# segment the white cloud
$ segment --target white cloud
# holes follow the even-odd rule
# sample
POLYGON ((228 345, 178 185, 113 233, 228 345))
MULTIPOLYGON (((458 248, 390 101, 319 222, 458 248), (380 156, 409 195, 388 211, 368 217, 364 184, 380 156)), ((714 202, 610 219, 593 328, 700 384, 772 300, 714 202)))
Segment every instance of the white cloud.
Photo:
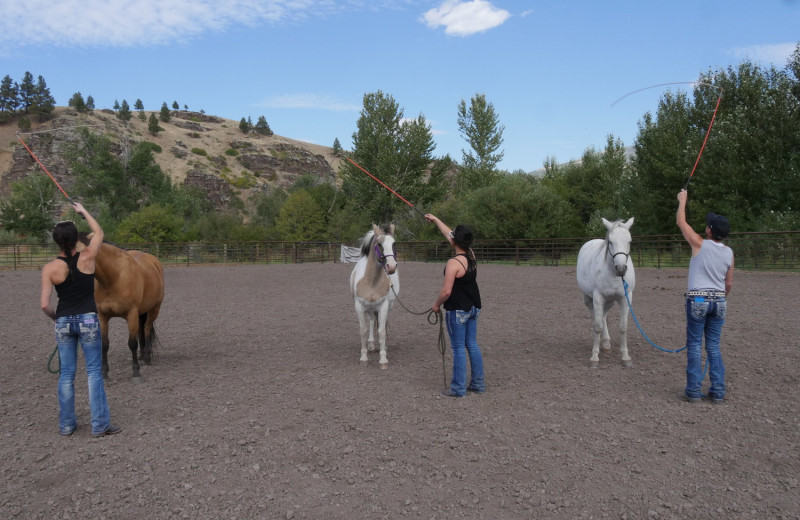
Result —
POLYGON ((273 23, 306 17, 310 14, 326 14, 338 9, 336 4, 322 0, 63 0, 56 2, 49 0, 30 0, 23 2, 0 0, 0 44, 11 45, 35 45, 132 47, 146 45, 155 45, 187 39, 207 32, 218 31, 237 25, 253 26, 265 23, 273 23))
POLYGON ((734 48, 729 52, 736 57, 742 59, 748 59, 757 62, 768 63, 774 65, 778 68, 785 67, 797 44, 796 42, 767 45, 755 45, 747 47, 740 47, 734 48))
POLYGON ((332 96, 316 94, 288 94, 284 95, 274 96, 256 104, 260 107, 278 109, 319 109, 333 111, 357 111, 361 109, 360 105, 351 104, 338 100, 332 96))
POLYGON ((439 7, 425 12, 421 19, 431 28, 445 27, 445 33, 449 35, 466 36, 486 31, 502 24, 511 16, 509 12, 495 7, 488 0, 472 0, 468 1, 454 0, 446 0, 439 7))

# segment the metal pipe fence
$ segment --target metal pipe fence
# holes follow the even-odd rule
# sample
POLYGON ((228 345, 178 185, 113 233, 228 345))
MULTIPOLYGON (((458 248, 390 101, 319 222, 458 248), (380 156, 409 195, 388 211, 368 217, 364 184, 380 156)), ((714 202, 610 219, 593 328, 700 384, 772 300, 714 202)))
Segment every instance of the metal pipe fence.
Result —
MULTIPOLYGON (((214 264, 283 264, 340 262, 341 243, 323 242, 264 242, 215 243, 197 242, 117 244, 121 247, 146 251, 158 257, 164 265, 184 266, 214 264)), ((511 240, 478 240, 473 247, 480 262, 535 266, 575 266, 580 246, 590 238, 566 238, 562 239, 511 240)), ((800 271, 800 231, 784 232, 733 233, 725 240, 734 250, 737 269, 754 270, 800 271)), ((692 250, 681 235, 633 236, 631 255, 636 267, 658 268, 687 267, 692 250)), ((58 254, 57 245, 49 243, 42 245, 20 244, 0 244, 0 270, 38 269, 58 254)), ((397 242, 398 262, 441 262, 452 256, 452 248, 445 241, 397 242)), ((345 246, 357 246, 354 242, 345 246)))

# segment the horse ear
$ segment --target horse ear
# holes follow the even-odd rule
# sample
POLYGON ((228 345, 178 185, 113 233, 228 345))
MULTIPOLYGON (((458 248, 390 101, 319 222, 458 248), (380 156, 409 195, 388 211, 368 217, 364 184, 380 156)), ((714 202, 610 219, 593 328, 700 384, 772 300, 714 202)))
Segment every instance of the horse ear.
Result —
POLYGON ((606 219, 601 217, 602 222, 607 229, 609 230, 612 228, 613 224, 614 223, 612 223, 606 219))
POLYGON ((382 233, 382 232, 381 228, 374 223, 373 222, 372 227, 373 231, 375 235, 381 235, 382 233))
POLYGON ((396 223, 392 222, 389 227, 389 234, 394 235, 395 233, 395 224, 396 223))
POLYGON ((622 225, 624 227, 629 230, 632 226, 634 222, 634 218, 632 217, 622 225))

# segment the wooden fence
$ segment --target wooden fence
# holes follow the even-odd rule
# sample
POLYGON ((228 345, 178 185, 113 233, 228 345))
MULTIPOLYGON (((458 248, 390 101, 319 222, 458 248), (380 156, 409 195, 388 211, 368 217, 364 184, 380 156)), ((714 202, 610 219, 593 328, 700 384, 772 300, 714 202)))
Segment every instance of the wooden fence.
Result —
MULTIPOLYGON (((203 264, 274 264, 339 262, 342 244, 322 242, 241 242, 219 243, 191 242, 187 243, 154 243, 118 244, 122 247, 146 251, 158 257, 164 265, 187 266, 203 264)), ((474 249, 481 262, 536 266, 574 266, 580 246, 589 238, 510 240, 477 240, 474 249)), ((737 269, 754 270, 800 271, 800 231, 787 232, 733 233, 725 240, 734 250, 737 269)), ((635 266, 656 268, 687 267, 690 257, 690 248, 681 235, 633 236, 631 255, 635 266)), ((0 270, 38 269, 58 253, 57 247, 52 243, 44 245, 16 244, 0 244, 0 270)), ((442 241, 397 242, 398 261, 442 262, 452 254, 451 246, 442 241)))

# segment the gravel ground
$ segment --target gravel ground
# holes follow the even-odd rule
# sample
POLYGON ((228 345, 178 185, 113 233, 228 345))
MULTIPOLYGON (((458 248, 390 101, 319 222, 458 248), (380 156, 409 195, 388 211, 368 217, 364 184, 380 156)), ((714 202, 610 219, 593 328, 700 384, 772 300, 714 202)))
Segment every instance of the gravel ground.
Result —
MULTIPOLYGON (((574 267, 480 266, 479 278, 484 302, 478 336, 485 358, 488 393, 456 399, 439 396, 444 386, 442 357, 435 344, 439 328, 395 305, 389 320, 389 370, 379 370, 375 352, 366 367, 359 366, 358 324, 348 286, 349 264, 166 268, 166 296, 157 325, 159 341, 154 365, 142 367, 143 384, 132 384, 124 320, 111 320, 111 378, 106 385, 113 421, 125 428, 121 434, 101 439, 91 438, 84 369, 75 380, 79 430, 69 438, 57 434, 56 376, 45 369, 54 344, 51 322, 38 310, 39 272, 0 271, 0 352, 2 356, 0 472, 0 518, 73 519, 393 519, 640 518, 663 519, 800 518, 800 463, 798 274, 737 272, 723 336, 723 355, 727 367, 728 401, 720 406, 680 401, 685 375, 685 354, 664 353, 650 346, 630 319, 629 345, 634 367, 623 369, 617 348, 616 311, 611 312, 612 351, 601 354, 600 369, 588 369, 592 338, 590 318, 577 287, 574 267)), ((649 338, 664 348, 678 349, 684 342, 683 299, 687 270, 638 270, 633 310, 649 338)), ((412 310, 423 311, 433 302, 441 280, 441 264, 400 263, 401 301, 412 310)), ((445 364, 448 379, 451 361, 448 351, 445 364)))

